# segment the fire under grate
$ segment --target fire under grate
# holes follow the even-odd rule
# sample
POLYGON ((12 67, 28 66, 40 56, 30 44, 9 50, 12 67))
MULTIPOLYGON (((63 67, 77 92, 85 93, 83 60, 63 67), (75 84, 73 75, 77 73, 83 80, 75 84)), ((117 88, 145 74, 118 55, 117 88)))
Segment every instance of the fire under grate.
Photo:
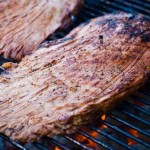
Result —
MULTIPOLYGON (((122 102, 116 109, 105 115, 104 115, 94 123, 86 126, 82 128, 76 133, 71 135, 59 136, 55 136, 52 138, 42 137, 39 141, 32 143, 21 144, 17 142, 12 141, 5 136, 0 134, 0 150, 60 150, 58 149, 65 150, 106 150, 104 149, 113 150, 124 150, 128 149, 133 150, 146 150, 150 149, 150 79, 145 86, 137 92, 126 99, 126 101, 122 102)), ((49 41, 64 37, 71 30, 78 25, 89 20, 89 19, 104 15, 105 14, 120 10, 122 11, 129 12, 140 13, 145 15, 145 17, 150 18, 150 1, 146 0, 85 0, 85 4, 79 14, 76 18, 72 16, 73 25, 66 30, 62 32, 58 31, 52 36, 48 38, 44 43, 44 46, 49 41)), ((0 64, 1 66, 4 62, 11 61, 3 58, 4 57, 0 56, 0 64)), ((4 71, 2 67, 0 67, 0 71, 4 71)))

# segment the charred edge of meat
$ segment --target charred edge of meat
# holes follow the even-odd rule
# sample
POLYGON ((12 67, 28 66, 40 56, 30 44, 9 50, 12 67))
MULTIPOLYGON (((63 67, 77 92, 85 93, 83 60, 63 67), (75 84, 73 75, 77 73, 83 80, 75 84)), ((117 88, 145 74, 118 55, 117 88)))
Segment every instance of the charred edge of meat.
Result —
MULTIPOLYGON (((138 18, 138 14, 136 17, 136 14, 131 14, 131 16, 129 16, 127 21, 124 26, 122 30, 117 33, 119 34, 128 35, 129 39, 133 38, 134 37, 138 37, 140 36, 142 42, 149 42, 150 40, 150 33, 146 34, 144 33, 147 32, 149 30, 150 30, 150 29, 145 30, 144 32, 140 27, 136 26, 135 27, 131 26, 130 22, 135 20, 135 21, 139 20, 140 23, 142 18, 143 21, 150 21, 144 17, 140 18, 138 18)), ((114 29, 118 26, 116 25, 120 22, 118 20, 108 19, 103 19, 105 20, 101 20, 95 23, 98 25, 100 25, 105 26, 103 25, 107 24, 107 29, 114 29)))
POLYGON ((145 34, 145 32, 147 32, 149 29, 148 29, 144 31, 139 27, 137 27, 141 25, 136 25, 135 27, 131 26, 130 23, 132 21, 138 21, 139 19, 139 22, 143 23, 145 20, 146 22, 150 20, 148 18, 147 20, 144 16, 140 17, 139 16, 135 14, 131 14, 131 16, 129 16, 128 20, 125 24, 124 28, 121 32, 121 33, 129 35, 129 39, 133 38, 134 37, 139 37, 139 36, 141 37, 141 41, 144 42, 148 42, 150 38, 149 37, 148 38, 149 34, 145 34))
POLYGON ((100 25, 104 26, 102 25, 108 24, 108 27, 107 25, 108 29, 110 29, 112 29, 110 28, 115 29, 117 27, 117 23, 119 23, 115 20, 111 19, 106 19, 102 20, 98 21, 97 20, 96 25, 100 25))
POLYGON ((51 41, 45 41, 41 44, 40 45, 38 48, 39 49, 43 47, 47 48, 53 45, 54 45, 65 42, 71 40, 73 40, 75 38, 76 34, 73 35, 68 37, 64 37, 64 38, 51 41))
POLYGON ((146 34, 144 34, 140 36, 141 38, 141 42, 145 42, 143 43, 148 42, 150 42, 150 33, 146 34))

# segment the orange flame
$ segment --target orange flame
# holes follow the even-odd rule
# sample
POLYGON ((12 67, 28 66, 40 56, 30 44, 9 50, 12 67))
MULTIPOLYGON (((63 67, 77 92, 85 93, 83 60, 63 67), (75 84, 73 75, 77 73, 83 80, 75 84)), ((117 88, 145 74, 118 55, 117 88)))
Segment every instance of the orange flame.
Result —
MULTIPOLYGON (((103 120, 107 119, 106 118, 106 115, 105 114, 100 118, 103 120)), ((103 128, 107 128, 107 126, 106 125, 102 125, 103 128)))
POLYGON ((98 136, 98 133, 94 131, 90 133, 91 136, 96 137, 98 136))
MULTIPOLYGON (((87 146, 92 148, 95 149, 97 148, 97 144, 88 138, 87 138, 84 136, 79 134, 75 134, 75 138, 80 142, 87 146)), ((90 131, 85 128, 80 129, 85 132, 91 136, 96 138, 97 136, 98 138, 98 132, 94 131, 90 131)), ((106 118, 106 115, 105 114, 100 118, 103 120, 107 119, 106 118)), ((101 128, 104 127, 102 128, 107 128, 107 126, 105 125, 101 125, 100 129, 101 128)))
POLYGON ((54 150, 61 150, 57 147, 55 147, 54 150))
POLYGON ((103 120, 105 120, 106 119, 106 115, 105 114, 100 118, 103 120))
MULTIPOLYGON (((139 135, 138 131, 135 130, 130 128, 129 130, 128 128, 128 132, 134 136, 137 137, 139 137, 139 135)), ((132 139, 129 138, 127 139, 128 145, 132 145, 136 143, 136 141, 132 139)))
MULTIPOLYGON (((96 143, 91 140, 90 139, 78 134, 75 135, 75 136, 77 140, 85 145, 90 147, 94 149, 96 148, 96 143)), ((97 137, 98 135, 98 133, 94 131, 90 132, 87 131, 88 133, 89 134, 93 137, 97 137)), ((85 130, 85 129, 84 128, 84 130, 85 130)))

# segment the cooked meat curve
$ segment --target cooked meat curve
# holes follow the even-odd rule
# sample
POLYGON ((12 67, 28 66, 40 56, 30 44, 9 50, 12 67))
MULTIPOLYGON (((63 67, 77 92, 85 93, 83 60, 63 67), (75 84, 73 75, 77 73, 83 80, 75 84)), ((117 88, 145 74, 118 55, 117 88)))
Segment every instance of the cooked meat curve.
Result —
POLYGON ((0 84, 0 132, 8 136, 12 139, 24 142, 29 141, 34 141, 43 136, 52 136, 58 134, 67 134, 74 133, 79 127, 88 123, 110 110, 126 96, 140 87, 146 80, 150 73, 150 41, 148 37, 150 36, 150 21, 144 18, 143 16, 120 12, 117 14, 111 14, 91 20, 89 24, 83 24, 75 29, 65 38, 56 41, 50 44, 51 46, 47 48, 41 48, 30 55, 25 57, 17 67, 12 67, 1 75, 0 84))
POLYGON ((2 53, 5 58, 11 57, 11 58, 19 60, 26 55, 31 53, 31 51, 35 50, 39 45, 47 36, 53 34, 56 29, 60 28, 64 28, 68 25, 70 24, 71 19, 71 15, 75 14, 83 3, 83 0, 31 0, 33 1, 27 0, 6 0, 4 1, 0 1, 0 53, 1 55, 2 53))

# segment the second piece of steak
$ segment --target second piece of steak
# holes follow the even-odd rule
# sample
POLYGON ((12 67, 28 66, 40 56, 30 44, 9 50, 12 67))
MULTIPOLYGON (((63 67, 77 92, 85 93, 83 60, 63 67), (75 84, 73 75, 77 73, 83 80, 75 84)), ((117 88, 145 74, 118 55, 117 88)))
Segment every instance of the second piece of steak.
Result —
POLYGON ((53 33, 56 29, 65 27, 65 26, 69 24, 69 22, 71 19, 71 15, 77 12, 77 11, 83 2, 83 0, 28 0, 6 0, 4 1, 0 1, 0 53, 1 55, 2 53, 5 58, 11 57, 11 58, 19 60, 27 54, 28 54, 39 46, 40 43, 49 35, 53 33))
POLYGON ((115 106, 120 100, 122 98, 140 87, 145 82, 149 75, 150 71, 150 28, 150 21, 139 15, 134 15, 126 13, 120 13, 116 15, 113 14, 91 20, 90 24, 84 24, 75 29, 65 38, 52 43, 50 48, 42 48, 36 51, 32 54, 24 58, 18 67, 10 69, 1 75, 0 84, 0 132, 8 136, 12 139, 16 139, 22 141, 32 141, 36 140, 42 136, 52 136, 56 134, 74 133, 79 127, 92 121, 115 106))

